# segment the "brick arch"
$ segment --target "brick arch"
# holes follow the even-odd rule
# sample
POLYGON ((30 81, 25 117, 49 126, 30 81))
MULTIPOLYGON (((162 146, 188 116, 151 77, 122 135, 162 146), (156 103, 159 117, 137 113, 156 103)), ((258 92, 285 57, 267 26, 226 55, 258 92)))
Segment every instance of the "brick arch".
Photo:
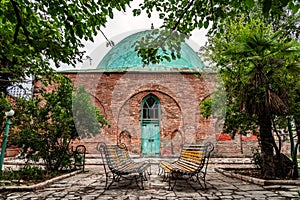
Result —
POLYGON ((164 151, 165 146, 170 144, 169 136, 174 129, 180 129, 182 126, 184 121, 181 107, 174 97, 170 94, 165 91, 148 88, 143 90, 140 89, 123 101, 118 111, 118 115, 116 117, 116 129, 117 137, 122 129, 127 129, 132 135, 132 153, 140 153, 141 147, 140 149, 141 124, 140 117, 142 106, 142 102, 145 97, 151 94, 157 97, 160 102, 162 114, 161 115, 161 124, 160 128, 162 141, 161 139, 161 152, 165 152, 164 151))
MULTIPOLYGON (((141 107, 141 97, 151 92, 153 92, 159 99, 163 107, 162 110, 166 114, 166 109, 170 111, 166 119, 164 113, 161 120, 165 122, 162 126, 162 134, 165 134, 170 135, 172 131, 178 128, 184 133, 184 142, 196 143, 196 134, 200 127, 199 122, 199 99, 207 92, 195 90, 194 83, 199 82, 194 75, 191 76, 187 74, 175 73, 143 73, 127 72, 129 73, 122 74, 113 80, 116 80, 114 86, 110 88, 111 94, 111 101, 107 103, 111 106, 111 111, 115 126, 114 131, 114 135, 117 135, 123 128, 127 128, 133 135, 133 146, 139 145, 136 139, 140 133, 140 124, 138 124, 138 119, 140 110, 136 109, 137 107, 141 107), (164 99, 165 104, 161 101, 160 96, 164 99), (172 120, 177 122, 172 125, 172 120), (169 127, 164 129, 165 124, 169 127), (170 102, 172 106, 166 105, 170 102), (128 119, 128 121, 122 120, 124 119, 128 119), (171 122, 168 122, 169 118, 171 122)), ((165 138, 165 135, 161 136, 165 138)), ((166 143, 170 141, 165 141, 166 143)))
POLYGON ((126 100, 129 100, 133 97, 141 93, 146 92, 146 94, 141 98, 143 99, 148 95, 151 93, 157 97, 159 101, 161 101, 160 97, 154 94, 154 93, 158 93, 163 94, 167 96, 175 102, 177 107, 182 111, 182 109, 180 105, 179 105, 177 100, 174 98, 175 94, 174 94, 168 89, 160 85, 151 85, 151 89, 150 90, 148 85, 144 85, 146 86, 141 87, 133 94, 126 100))
MULTIPOLYGON (((152 89, 145 89, 147 90, 142 90, 137 92, 133 94, 127 99, 124 102, 119 110, 117 117, 117 127, 118 129, 120 113, 122 112, 124 106, 127 105, 128 101, 129 101, 136 96, 141 95, 139 94, 146 93, 140 99, 142 100, 143 99, 150 94, 153 94, 155 96, 161 101, 161 100, 158 95, 155 95, 155 93, 158 93, 164 95, 168 97, 174 102, 175 102, 176 106, 178 107, 180 112, 182 111, 181 107, 180 106, 176 100, 176 99, 172 97, 172 96, 165 92, 152 89)), ((141 105, 141 101, 139 102, 141 105)), ((183 119, 181 119, 182 121, 183 123, 183 119)))

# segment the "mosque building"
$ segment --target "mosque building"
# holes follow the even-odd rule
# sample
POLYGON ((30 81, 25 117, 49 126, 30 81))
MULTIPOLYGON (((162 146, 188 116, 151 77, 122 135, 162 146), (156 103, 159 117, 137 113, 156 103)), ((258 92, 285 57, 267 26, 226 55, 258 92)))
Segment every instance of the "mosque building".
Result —
POLYGON ((169 156, 180 152, 182 145, 188 143, 202 143, 208 141, 213 142, 216 146, 214 153, 218 156, 228 156, 228 152, 241 155, 247 148, 241 145, 242 139, 221 141, 218 136, 221 132, 222 120, 210 117, 207 119, 203 117, 200 111, 200 102, 211 96, 216 86, 215 73, 206 71, 205 67, 198 54, 186 43, 181 43, 181 57, 170 62, 164 60, 158 64, 151 64, 145 65, 134 49, 135 42, 148 34, 152 30, 147 30, 132 34, 119 42, 106 54, 95 69, 68 70, 60 73, 71 78, 75 86, 84 86, 86 90, 91 96, 95 105, 99 108, 101 113, 111 126, 102 128, 101 133, 90 138, 82 138, 81 141, 88 147, 88 151, 93 151, 97 142, 103 141, 110 144, 125 143, 130 152, 143 156, 169 156))

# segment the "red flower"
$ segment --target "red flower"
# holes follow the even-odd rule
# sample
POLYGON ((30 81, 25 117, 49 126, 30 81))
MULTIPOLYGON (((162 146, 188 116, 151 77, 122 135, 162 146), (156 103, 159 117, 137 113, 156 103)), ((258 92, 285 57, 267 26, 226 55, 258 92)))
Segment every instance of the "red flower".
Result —
POLYGON ((228 134, 217 134, 217 140, 220 141, 231 141, 232 139, 230 135, 228 134))
POLYGON ((247 137, 243 137, 242 140, 243 141, 257 141, 258 140, 257 136, 253 135, 251 135, 247 137))

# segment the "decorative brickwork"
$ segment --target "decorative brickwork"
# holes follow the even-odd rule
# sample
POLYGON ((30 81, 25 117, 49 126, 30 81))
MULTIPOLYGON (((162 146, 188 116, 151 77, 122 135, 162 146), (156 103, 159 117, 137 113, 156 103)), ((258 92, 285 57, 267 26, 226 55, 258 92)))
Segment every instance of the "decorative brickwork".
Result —
MULTIPOLYGON (((154 95, 159 99, 161 107, 161 120, 160 124, 161 146, 161 154, 171 154, 178 150, 181 145, 185 142, 196 142, 200 127, 201 117, 199 113, 199 101, 208 95, 209 88, 205 88, 204 78, 197 77, 193 74, 167 73, 87 73, 84 74, 67 74, 73 81, 76 86, 83 85, 93 98, 95 103, 100 109, 102 114, 104 114, 111 125, 111 128, 105 128, 101 134, 105 134, 105 138, 112 143, 119 141, 128 143, 130 141, 131 144, 127 144, 134 153, 141 153, 141 125, 140 120, 141 106, 143 98, 150 94, 154 95), (121 138, 121 132, 126 132, 128 138, 124 140, 124 134, 121 138)), ((205 137, 208 132, 202 136, 205 139, 211 137, 205 137)), ((214 130, 209 131, 213 134, 214 130)))
POLYGON ((199 76, 192 73, 144 73, 140 72, 122 73, 97 73, 65 73, 63 74, 71 78, 75 86, 85 86, 86 90, 90 93, 93 101, 97 107, 101 110, 101 114, 105 115, 107 120, 111 126, 103 128, 99 134, 92 138, 82 138, 80 142, 86 144, 89 153, 95 153, 95 147, 96 143, 102 141, 113 144, 120 142, 124 142, 131 152, 140 155, 141 153, 141 137, 142 133, 141 120, 141 114, 142 102, 145 97, 150 94, 155 95, 160 102, 161 109, 160 130, 160 156, 171 156, 179 153, 184 143, 198 143, 208 141, 213 142, 216 146, 213 156, 226 157, 238 157, 251 156, 251 150, 253 146, 258 146, 257 140, 250 140, 237 138, 230 140, 220 140, 220 135, 222 127, 222 121, 212 118, 206 119, 201 116, 200 112, 199 103, 210 95, 215 87, 215 74, 208 74, 199 76))

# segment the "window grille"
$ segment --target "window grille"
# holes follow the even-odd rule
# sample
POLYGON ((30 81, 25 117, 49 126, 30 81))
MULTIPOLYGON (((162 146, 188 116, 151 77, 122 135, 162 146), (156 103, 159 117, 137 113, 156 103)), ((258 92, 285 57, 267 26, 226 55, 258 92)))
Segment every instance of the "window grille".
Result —
POLYGON ((157 100, 152 96, 151 96, 146 99, 146 100, 143 104, 143 116, 142 114, 143 120, 159 120, 159 105, 157 100))

